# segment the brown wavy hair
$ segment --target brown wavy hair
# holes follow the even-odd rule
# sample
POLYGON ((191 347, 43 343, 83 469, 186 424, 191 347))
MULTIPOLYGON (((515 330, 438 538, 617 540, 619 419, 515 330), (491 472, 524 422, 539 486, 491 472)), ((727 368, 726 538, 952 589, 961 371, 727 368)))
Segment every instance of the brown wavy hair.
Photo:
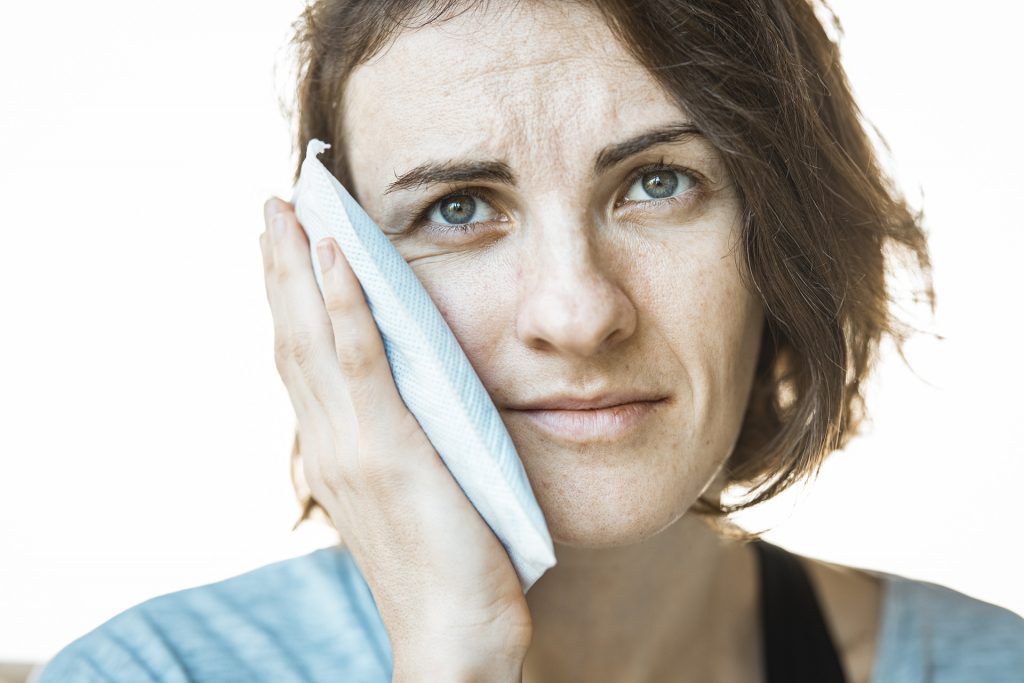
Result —
MULTIPOLYGON (((881 338, 889 336, 902 356, 904 342, 913 328, 895 317, 891 265, 899 262, 921 278, 918 294, 934 313, 935 301, 927 243, 921 213, 913 211, 881 167, 867 132, 870 128, 853 98, 835 39, 843 32, 836 16, 824 3, 790 0, 576 0, 599 11, 615 35, 674 98, 705 137, 719 151, 739 193, 742 210, 743 280, 761 300, 766 318, 753 388, 736 445, 725 465, 726 484, 745 487, 746 499, 730 505, 700 497, 692 510, 711 522, 726 522, 727 515, 768 500, 819 469, 825 458, 859 432, 866 415, 862 385, 875 365, 881 338)), ((297 121, 295 180, 309 139, 344 140, 341 117, 346 80, 353 69, 380 51, 399 32, 443 20, 482 3, 453 0, 311 0, 293 26, 298 70, 294 117, 297 121)), ((319 157, 330 171, 355 192, 343 144, 334 144, 319 157)), ((302 511, 296 527, 320 506, 308 492, 299 494, 302 511)), ((299 434, 296 430, 292 454, 292 478, 298 489, 299 434)))

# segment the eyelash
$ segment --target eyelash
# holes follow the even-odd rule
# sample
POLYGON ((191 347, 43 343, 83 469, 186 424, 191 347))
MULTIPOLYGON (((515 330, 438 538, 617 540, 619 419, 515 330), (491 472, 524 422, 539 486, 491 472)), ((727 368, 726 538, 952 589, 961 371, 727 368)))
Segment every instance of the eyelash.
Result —
MULTIPOLYGON (((703 174, 684 166, 666 163, 663 157, 658 162, 647 164, 634 170, 629 177, 625 185, 627 190, 644 175, 653 171, 666 170, 675 171, 690 178, 693 184, 689 190, 677 195, 661 199, 639 200, 616 200, 614 207, 643 204, 685 204, 699 199, 706 189, 708 181, 703 174)), ((445 198, 455 195, 467 195, 491 204, 492 201, 488 194, 472 187, 460 188, 451 186, 446 193, 435 199, 430 200, 415 211, 414 215, 418 216, 417 223, 423 222, 435 206, 445 198)), ((431 222, 431 231, 443 233, 468 233, 477 230, 476 226, 483 224, 483 221, 449 225, 431 222)))

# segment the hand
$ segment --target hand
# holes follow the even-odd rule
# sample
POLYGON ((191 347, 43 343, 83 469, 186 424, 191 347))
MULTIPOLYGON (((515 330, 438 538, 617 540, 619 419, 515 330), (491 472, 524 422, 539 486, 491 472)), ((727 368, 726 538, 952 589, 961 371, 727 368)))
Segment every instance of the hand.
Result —
POLYGON ((267 292, 275 328, 275 361, 298 418, 303 472, 315 499, 329 515, 367 581, 391 640, 396 667, 422 680, 421 664, 443 661, 461 671, 513 670, 522 664, 532 636, 532 622, 518 577, 504 548, 459 487, 398 393, 379 333, 357 279, 335 241, 329 238, 318 245, 319 260, 324 266, 324 295, 320 296, 312 268, 308 240, 289 203, 272 197, 264 206, 267 228, 260 236, 267 292), (276 240, 273 224, 279 220, 284 233, 276 240), (333 268, 323 252, 324 242, 333 254, 333 268))

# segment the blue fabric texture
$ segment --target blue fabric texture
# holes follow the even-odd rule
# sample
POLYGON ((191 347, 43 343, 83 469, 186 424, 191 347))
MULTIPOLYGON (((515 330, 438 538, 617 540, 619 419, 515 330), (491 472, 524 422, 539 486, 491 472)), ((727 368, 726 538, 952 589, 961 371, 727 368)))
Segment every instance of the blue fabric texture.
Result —
MULTIPOLYGON (((277 683, 385 683, 390 681, 392 656, 389 640, 366 582, 347 550, 332 547, 268 565, 230 579, 153 598, 122 612, 70 644, 47 663, 36 683, 128 683, 272 682, 277 683)), ((886 590, 879 644, 872 683, 1024 683, 1024 618, 1008 610, 939 585, 875 571, 885 580, 886 590)))
POLYGON ((881 628, 872 683, 1024 683, 1024 618, 1009 610, 968 596, 944 586, 881 572, 872 572, 887 580, 881 628))

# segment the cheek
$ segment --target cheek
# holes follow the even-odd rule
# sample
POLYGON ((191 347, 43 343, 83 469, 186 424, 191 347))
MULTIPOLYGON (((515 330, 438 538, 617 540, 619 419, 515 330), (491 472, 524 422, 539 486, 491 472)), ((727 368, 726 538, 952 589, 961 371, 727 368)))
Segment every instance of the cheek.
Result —
MULTIPOLYGON (((759 302, 741 283, 737 260, 723 240, 709 238, 684 244, 633 244, 616 252, 629 255, 620 262, 607 264, 615 273, 637 310, 639 324, 633 342, 640 354, 662 366, 661 370, 677 378, 679 392, 695 411, 695 423, 715 432, 737 425, 746 404, 760 337, 761 317, 759 302)), ((499 367, 503 358, 514 358, 516 302, 523 264, 513 252, 484 251, 477 254, 451 254, 414 260, 410 263, 485 384, 518 374, 499 367)))
POLYGON ((742 351, 749 348, 749 339, 758 327, 758 307, 755 297, 744 288, 732 256, 711 264, 705 264, 694 272, 691 280, 679 288, 676 299, 679 317, 679 327, 689 348, 702 359, 701 364, 723 375, 725 380, 735 380, 746 365, 740 357, 742 351))
POLYGON ((719 240, 709 240, 704 244, 693 242, 685 245, 649 251, 638 261, 633 289, 643 313, 656 325, 685 360, 735 349, 747 334, 758 309, 755 298, 743 286, 735 257, 719 240))
POLYGON ((490 386, 489 368, 478 359, 494 358, 502 337, 511 336, 515 292, 514 272, 491 258, 453 254, 435 260, 421 259, 410 264, 455 336, 485 386, 490 386))
POLYGON ((737 259, 725 244, 717 242, 705 246, 661 251, 650 258, 644 269, 648 276, 640 285, 643 299, 638 305, 671 353, 674 370, 678 375, 680 396, 690 403, 687 414, 692 410, 692 438, 725 444, 735 435, 744 414, 755 367, 762 322, 761 308, 757 298, 743 286, 737 259))

